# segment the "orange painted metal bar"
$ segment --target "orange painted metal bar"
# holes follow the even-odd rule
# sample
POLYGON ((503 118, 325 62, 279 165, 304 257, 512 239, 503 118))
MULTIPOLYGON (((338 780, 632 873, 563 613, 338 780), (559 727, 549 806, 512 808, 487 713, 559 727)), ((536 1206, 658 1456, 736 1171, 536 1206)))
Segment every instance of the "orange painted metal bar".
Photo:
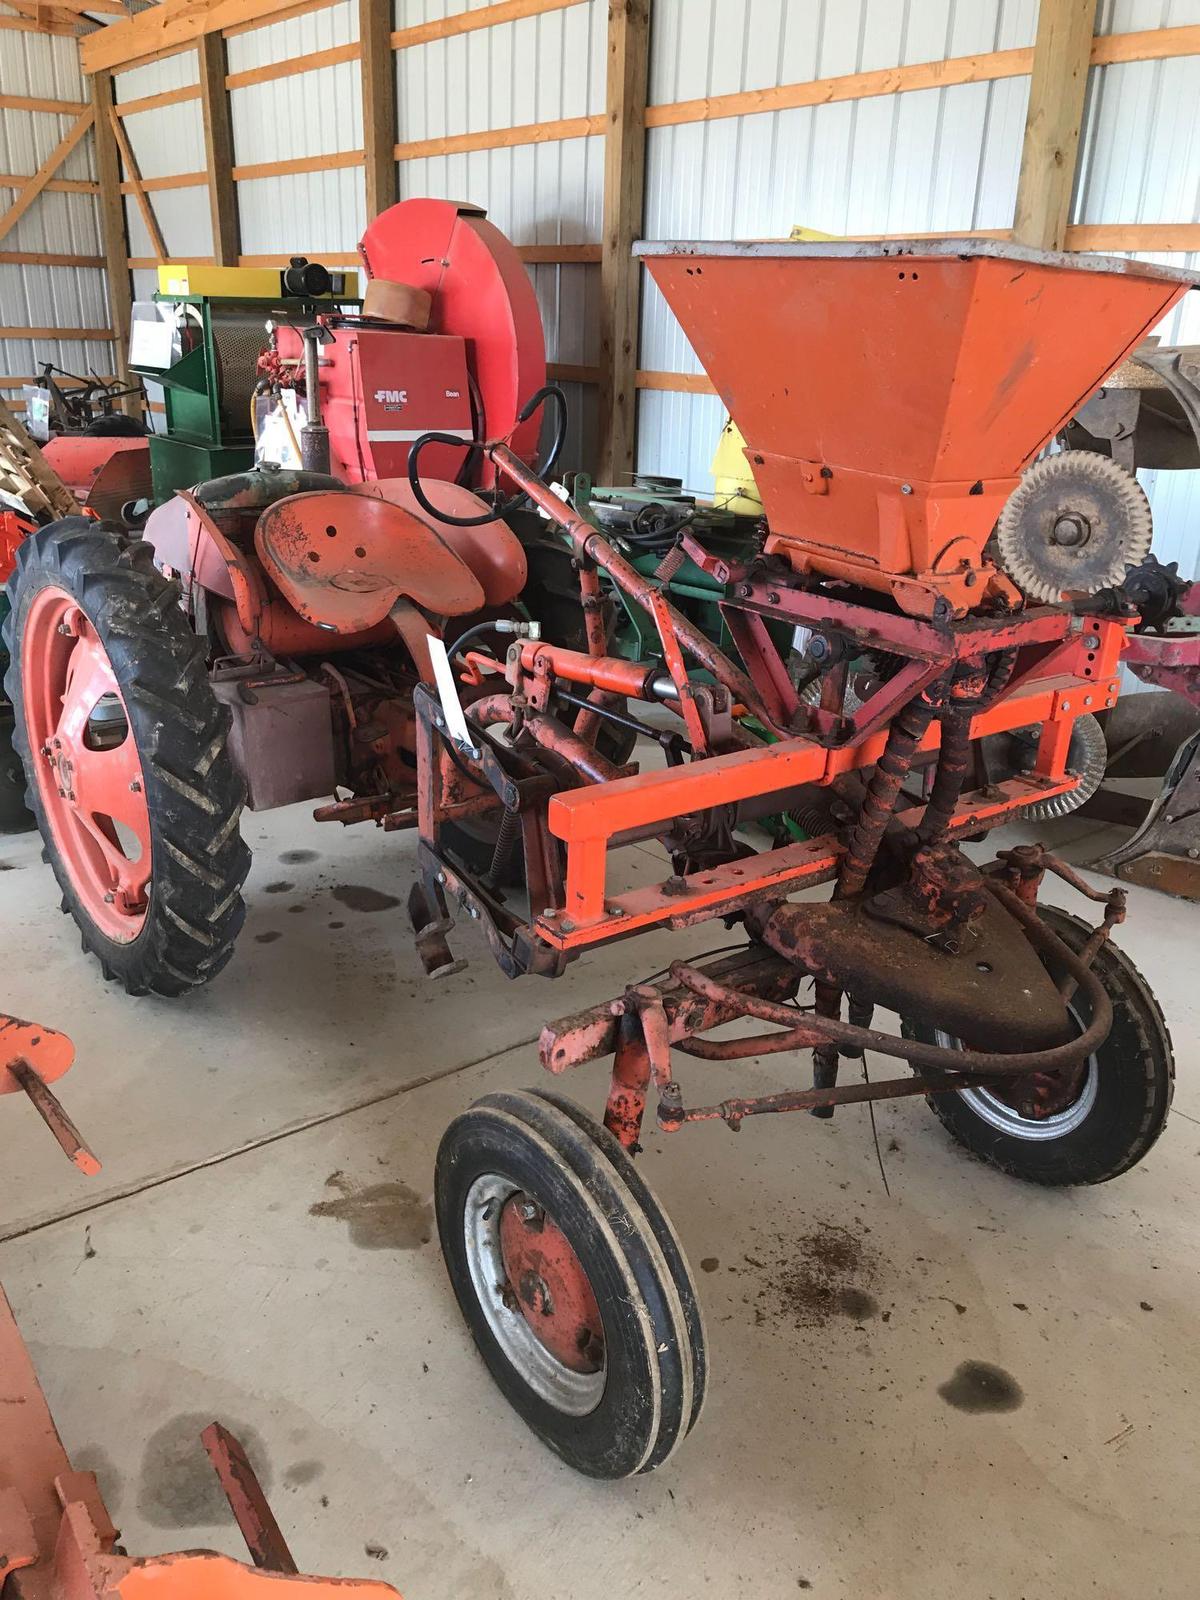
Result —
MULTIPOLYGON (((843 773, 874 764, 882 753, 887 735, 882 731, 854 745, 831 750, 802 738, 615 781, 599 787, 568 791, 551 797, 548 816, 549 831, 567 844, 566 905, 556 916, 538 919, 539 934, 563 948, 573 948, 718 904, 724 898, 757 890, 762 882, 768 889, 814 875, 812 855, 793 847, 719 869, 731 879, 696 897, 684 889, 650 915, 642 906, 616 922, 606 890, 607 851, 616 835, 668 822, 690 812, 767 795, 805 784, 828 783, 843 773)), ((1065 744, 1048 748, 1029 791, 999 807, 999 813, 1071 788, 1076 780, 1065 778, 1066 747, 1074 717, 1084 714, 1088 690, 1107 698, 1116 694, 1115 679, 1101 686, 1086 678, 1064 676, 1042 681, 1007 696, 972 719, 972 739, 1058 719, 1067 730, 1065 744)), ((937 749, 941 726, 933 723, 918 748, 924 753, 937 749)))

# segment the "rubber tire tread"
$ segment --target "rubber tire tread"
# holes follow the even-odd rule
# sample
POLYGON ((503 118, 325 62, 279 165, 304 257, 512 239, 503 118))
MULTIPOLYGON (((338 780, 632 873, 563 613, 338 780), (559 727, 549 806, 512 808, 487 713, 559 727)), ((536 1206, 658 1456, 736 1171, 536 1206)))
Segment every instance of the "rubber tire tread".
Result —
POLYGON ((590 1477, 616 1481, 664 1461, 686 1430, 682 1425, 690 1414, 686 1330, 671 1309, 674 1287, 647 1219, 591 1134, 548 1103, 527 1092, 511 1091, 484 1096, 450 1124, 439 1146, 435 1178, 435 1204, 442 1247, 452 1287, 481 1356, 502 1393, 535 1434, 573 1468, 590 1477), (533 1391, 502 1350, 478 1301, 466 1257, 462 1212, 472 1183, 489 1171, 498 1173, 539 1200, 579 1251, 605 1320, 608 1377, 601 1400, 587 1416, 567 1416, 533 1391))
MULTIPOLYGON (((989 1126, 958 1093, 929 1096, 929 1106, 954 1139, 978 1157, 1015 1178, 1048 1187, 1089 1185, 1109 1181, 1125 1173, 1144 1158, 1165 1127, 1173 1094, 1175 1071, 1171 1038, 1159 1004, 1137 967, 1120 948, 1109 942, 1102 946, 1092 967, 1113 1003, 1114 1021, 1108 1038, 1097 1052, 1100 1074, 1096 1103, 1083 1123, 1054 1141, 1024 1141, 989 1126)), ((1039 916, 1073 951, 1080 952, 1092 930, 1080 919, 1053 906, 1041 906, 1039 916)), ((904 1036, 937 1043, 934 1029, 903 1023, 904 1036)))
POLYGON ((36 820, 26 804, 23 765, 13 746, 13 720, 6 708, 0 711, 0 834, 13 834, 30 831, 36 827, 36 820))
POLYGON ((3 629, 11 663, 4 683, 15 712, 14 744, 23 761, 28 784, 26 798, 41 831, 47 859, 62 891, 62 907, 79 925, 84 950, 96 956, 107 979, 120 981, 129 994, 177 997, 213 979, 229 961, 246 912, 240 892, 251 860, 238 828, 246 790, 228 749, 230 712, 215 700, 208 680, 204 649, 178 605, 179 587, 155 569, 151 547, 114 525, 71 516, 33 532, 17 549, 17 567, 6 588, 11 608, 3 629), (141 764, 150 819, 152 863, 148 911, 138 937, 124 944, 110 939, 92 922, 55 844, 36 784, 20 689, 23 620, 30 600, 46 586, 69 594, 97 629, 123 694, 141 764))
POLYGON ((633 1159, 612 1133, 593 1119, 568 1097, 553 1090, 539 1088, 528 1091, 557 1108, 596 1141, 620 1174, 650 1223, 679 1290, 693 1362, 693 1401, 685 1432, 690 1433, 699 1419, 706 1396, 708 1375, 707 1342, 700 1299, 693 1274, 682 1243, 669 1216, 638 1169, 633 1159))

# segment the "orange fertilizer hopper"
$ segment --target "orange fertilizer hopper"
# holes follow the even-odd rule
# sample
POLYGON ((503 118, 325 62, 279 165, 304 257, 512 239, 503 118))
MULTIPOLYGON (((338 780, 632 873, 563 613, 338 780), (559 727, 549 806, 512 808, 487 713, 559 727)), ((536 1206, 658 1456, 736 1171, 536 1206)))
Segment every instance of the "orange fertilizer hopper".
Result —
POLYGON ((971 609, 1005 580, 983 561, 983 547, 1023 468, 1200 276, 1137 261, 1044 253, 985 239, 947 241, 778 243, 644 242, 636 246, 743 435, 771 529, 766 553, 782 555, 796 571, 836 577, 893 596, 909 614, 942 616, 971 609))

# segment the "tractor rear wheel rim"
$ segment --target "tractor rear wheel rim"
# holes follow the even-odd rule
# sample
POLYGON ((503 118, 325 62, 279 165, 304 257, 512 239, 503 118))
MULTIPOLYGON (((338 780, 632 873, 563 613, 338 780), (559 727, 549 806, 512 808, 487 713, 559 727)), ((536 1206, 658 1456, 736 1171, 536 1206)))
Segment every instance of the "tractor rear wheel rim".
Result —
POLYGON ((23 696, 27 736, 41 804, 61 858, 83 910, 107 939, 128 944, 139 936, 146 918, 151 870, 151 832, 143 771, 125 700, 106 649, 93 623, 69 594, 50 585, 34 595, 24 623, 21 653, 23 696))
POLYGON ((573 1247, 543 1208, 508 1178, 492 1173, 478 1177, 467 1194, 463 1220, 468 1265, 476 1295, 492 1333, 510 1364, 537 1395, 561 1412, 585 1417, 600 1403, 606 1385, 603 1329, 593 1290, 573 1247))

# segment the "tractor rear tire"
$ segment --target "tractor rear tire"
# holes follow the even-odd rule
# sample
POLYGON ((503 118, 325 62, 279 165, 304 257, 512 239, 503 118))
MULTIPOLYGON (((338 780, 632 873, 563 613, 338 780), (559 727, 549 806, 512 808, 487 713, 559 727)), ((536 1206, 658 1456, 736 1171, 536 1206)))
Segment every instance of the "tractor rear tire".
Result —
POLYGON ((14 743, 28 779, 28 798, 67 911, 80 927, 83 948, 96 956, 107 979, 120 981, 130 994, 181 995, 213 978, 227 964, 245 915, 241 891, 251 858, 238 829, 246 791, 228 750, 230 712, 218 704, 208 683, 204 649, 178 604, 180 590, 154 568, 151 549, 112 525, 72 516, 38 530, 19 547, 3 635, 11 658, 5 686, 15 714, 14 743))
POLYGON ((11 714, 5 708, 0 710, 0 834, 11 834, 32 830, 37 824, 26 805, 24 771, 20 758, 14 750, 12 741, 13 723, 11 714))

